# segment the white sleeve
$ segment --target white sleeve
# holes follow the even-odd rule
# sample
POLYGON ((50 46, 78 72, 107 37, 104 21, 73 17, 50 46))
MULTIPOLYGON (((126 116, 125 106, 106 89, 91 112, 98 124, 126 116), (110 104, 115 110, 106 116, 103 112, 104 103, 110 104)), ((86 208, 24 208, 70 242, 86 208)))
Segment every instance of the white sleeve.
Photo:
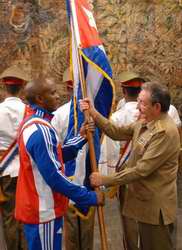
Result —
POLYGON ((63 144, 65 138, 67 134, 68 125, 69 117, 69 110, 67 111, 63 110, 65 109, 60 108, 58 109, 54 112, 54 116, 51 122, 52 125, 55 129, 57 133, 61 144, 63 144))
POLYGON ((109 136, 104 136, 101 146, 101 150, 99 162, 99 170, 101 174, 107 175, 112 173, 115 172, 115 166, 119 158, 120 149, 120 145, 119 141, 115 141, 108 137, 109 136))
MULTIPOLYGON (((112 139, 105 135, 102 142, 101 146, 101 150, 99 162, 99 170, 101 174, 107 175, 112 173, 115 172, 115 167, 118 160, 120 156, 120 143, 121 142, 112 140, 112 139)), ((117 112, 113 113, 110 119, 111 120, 116 124, 118 125, 121 123, 123 123, 123 116, 119 114, 122 113, 119 111, 115 111, 117 112)))
POLYGON ((168 113, 170 116, 174 121, 177 126, 177 127, 181 127, 181 122, 177 109, 176 110, 175 106, 171 105, 170 106, 168 113))

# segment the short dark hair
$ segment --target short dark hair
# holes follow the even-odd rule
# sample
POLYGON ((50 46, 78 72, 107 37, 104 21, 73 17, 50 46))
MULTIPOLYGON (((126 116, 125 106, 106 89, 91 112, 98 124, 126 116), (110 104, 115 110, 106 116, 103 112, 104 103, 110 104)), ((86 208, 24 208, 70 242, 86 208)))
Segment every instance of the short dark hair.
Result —
POLYGON ((171 100, 170 94, 168 88, 164 85, 161 84, 157 82, 145 82, 142 87, 142 90, 146 90, 150 92, 151 94, 151 101, 153 106, 156 103, 160 103, 161 107, 161 112, 168 112, 171 100))
POLYGON ((5 85, 6 90, 9 94, 14 95, 15 95, 19 94, 22 89, 23 89, 22 85, 18 84, 16 85, 5 85))
POLYGON ((43 91, 45 91, 46 88, 47 90, 47 85, 46 80, 52 80, 53 78, 43 74, 40 74, 37 78, 27 83, 26 87, 25 88, 25 97, 27 101, 31 104, 37 104, 37 96, 42 95, 43 91))
POLYGON ((128 95, 129 96, 135 98, 137 98, 141 90, 141 87, 123 87, 126 91, 128 95))

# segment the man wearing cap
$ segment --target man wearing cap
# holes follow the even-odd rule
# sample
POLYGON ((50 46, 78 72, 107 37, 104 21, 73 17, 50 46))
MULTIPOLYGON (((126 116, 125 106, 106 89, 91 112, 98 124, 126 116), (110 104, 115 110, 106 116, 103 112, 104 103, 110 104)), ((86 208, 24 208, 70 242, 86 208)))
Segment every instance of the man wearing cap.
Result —
POLYGON ((61 142, 62 143, 63 143, 67 133, 69 119, 70 107, 71 103, 71 99, 73 92, 73 82, 71 76, 70 70, 68 67, 63 74, 63 79, 62 81, 66 88, 66 93, 68 100, 69 101, 59 107, 54 113, 54 116, 51 122, 54 127, 58 133, 59 138, 61 142))
MULTIPOLYGON (((94 207, 89 214, 89 218, 85 219, 80 218, 75 212, 72 208, 69 208, 66 214, 65 219, 65 250, 93 250, 94 223, 94 207)), ((71 99, 73 92, 73 82, 70 70, 70 68, 67 68, 63 75, 63 84, 66 84, 67 94, 69 100, 70 101, 59 107, 54 113, 54 116, 51 122, 58 134, 61 144, 63 144, 65 139, 67 135, 69 123, 69 118, 71 103, 71 99)), ((65 168, 65 174, 72 179, 74 178, 75 164, 73 161, 73 165, 69 164, 69 169, 65 168)), ((79 151, 78 154, 77 159, 79 159, 79 155, 83 153, 79 151)))
POLYGON ((1 81, 6 91, 6 97, 4 101, 0 105, 0 171, 1 177, 0 179, 2 191, 4 196, 4 200, 1 204, 3 220, 3 226, 8 250, 14 250, 25 249, 24 240, 22 240, 22 233, 20 224, 14 219, 15 195, 17 179, 19 168, 19 158, 17 148, 16 139, 18 128, 25 114, 26 106, 20 98, 23 88, 28 79, 26 74, 16 66, 12 66, 4 71, 0 76, 1 81))
MULTIPOLYGON (((141 86, 144 81, 139 75, 133 72, 129 71, 125 71, 120 74, 120 82, 123 94, 123 98, 121 100, 118 104, 116 110, 112 115, 110 119, 116 124, 119 125, 127 125, 131 123, 137 119, 138 115, 137 102, 137 98, 139 93, 141 89, 141 86)), ((115 169, 116 164, 119 159, 120 154, 123 150, 122 148, 125 146, 126 142, 119 143, 121 142, 111 140, 110 138, 105 136, 101 149, 102 154, 101 155, 100 165, 99 166, 101 170, 101 172, 112 172, 112 169, 115 169), (103 160, 106 158, 102 155, 106 155, 107 159, 103 160), (107 165, 107 170, 105 169, 105 165, 107 165), (112 151, 111 149, 112 146, 112 151)))
MULTIPOLYGON (((117 111, 112 114, 111 119, 116 125, 120 126, 125 125, 129 125, 133 122, 136 121, 139 115, 139 112, 137 108, 137 99, 138 95, 141 90, 141 87, 144 81, 139 75, 133 72, 129 71, 125 71, 120 74, 120 82, 123 94, 123 99, 119 103, 118 108, 117 106, 117 111)), ((105 135, 104 142, 101 147, 101 152, 102 152, 99 166, 101 174, 110 174, 115 171, 119 171, 118 166, 122 167, 127 161, 130 153, 131 147, 131 141, 115 141, 105 135), (102 159, 106 159, 105 161, 102 159)), ((137 250, 138 241, 137 226, 136 221, 129 220, 125 220, 125 231, 124 237, 127 242, 128 248, 133 244, 137 250), (126 230, 128 227, 133 230, 126 230)), ((123 187, 122 190, 120 188, 119 196, 121 208, 122 210, 123 200, 123 187)), ((122 217, 123 230, 124 228, 124 222, 122 217)), ((113 196, 113 192, 109 193, 113 196)))
MULTIPOLYGON (((121 85, 122 89, 123 88, 125 84, 129 86, 130 85, 132 87, 137 87, 138 84, 140 86, 144 81, 144 79, 138 74, 132 71, 123 71, 120 75, 119 77, 121 85)), ((117 110, 121 109, 124 106, 126 102, 125 97, 123 97, 118 103, 116 109, 117 110)))

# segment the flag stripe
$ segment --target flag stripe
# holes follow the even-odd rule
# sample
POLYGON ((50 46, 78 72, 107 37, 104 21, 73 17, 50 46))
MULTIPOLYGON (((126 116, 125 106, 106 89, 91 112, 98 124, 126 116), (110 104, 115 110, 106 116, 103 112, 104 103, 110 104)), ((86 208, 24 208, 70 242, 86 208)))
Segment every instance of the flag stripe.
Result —
MULTIPOLYGON (((76 134, 79 130, 84 120, 84 116, 79 107, 79 99, 82 99, 82 91, 80 79, 80 69, 79 60, 81 60, 83 65, 84 79, 86 83, 87 94, 91 99, 95 107, 100 113, 107 118, 110 114, 114 100, 115 91, 112 79, 112 70, 106 55, 104 48, 101 43, 93 16, 86 0, 67 0, 67 5, 69 5, 68 11, 68 15, 70 18, 70 30, 72 34, 71 62, 72 62, 71 69, 73 70, 74 90, 74 95, 70 110, 68 131, 66 139, 67 140, 76 134)), ((72 165, 75 169, 75 176, 74 180, 76 183, 83 184, 89 187, 89 176, 91 171, 88 145, 85 145, 75 161, 72 165)), ((100 143, 102 132, 97 128, 96 128, 93 139, 95 148, 96 160, 98 163, 100 152, 100 143)), ((66 164, 66 169, 69 169, 69 163, 66 164)))

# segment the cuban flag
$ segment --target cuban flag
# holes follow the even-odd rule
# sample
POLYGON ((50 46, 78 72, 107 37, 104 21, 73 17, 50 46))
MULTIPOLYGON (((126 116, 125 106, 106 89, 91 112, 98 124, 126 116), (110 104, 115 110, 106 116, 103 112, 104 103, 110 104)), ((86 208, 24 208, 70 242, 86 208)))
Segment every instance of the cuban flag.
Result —
MULTIPOLYGON (((114 99, 114 85, 112 79, 112 70, 107 57, 103 46, 98 34, 98 32, 94 18, 88 2, 87 0, 67 0, 67 9, 68 13, 71 37, 71 72, 74 84, 74 91, 70 111, 68 131, 66 140, 72 137, 78 133, 81 126, 84 121, 84 115, 79 109, 79 99, 83 99, 83 87, 80 80, 80 74, 83 74, 84 80, 85 78, 87 95, 92 101, 96 109, 105 117, 109 117, 112 107, 114 99), (80 66, 79 59, 81 61, 82 69, 80 66)), ((89 187, 89 176, 91 172, 88 144, 86 144, 79 153, 78 156, 74 162, 69 162, 66 166, 66 171, 67 175, 74 175, 73 181, 78 184, 89 187)), ((99 162, 100 150, 101 132, 97 127, 94 134, 94 144, 96 157, 96 161, 99 162)))

